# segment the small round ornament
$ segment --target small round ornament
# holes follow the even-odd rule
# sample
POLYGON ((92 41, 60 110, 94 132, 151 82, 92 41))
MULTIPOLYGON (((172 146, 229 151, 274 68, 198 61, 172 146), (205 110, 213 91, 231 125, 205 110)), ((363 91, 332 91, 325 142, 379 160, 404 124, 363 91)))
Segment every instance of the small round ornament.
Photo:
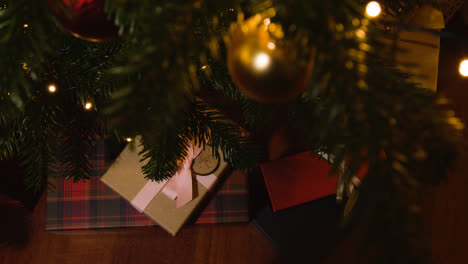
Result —
POLYGON ((254 100, 265 103, 285 103, 294 99, 303 91, 307 83, 310 78, 313 67, 313 59, 315 52, 315 48, 308 49, 308 59, 302 61, 298 59, 298 43, 294 41, 283 41, 284 34, 280 25, 271 23, 270 19, 258 14, 242 22, 232 26, 228 43, 227 64, 229 72, 234 82, 242 92, 254 100))
POLYGON ((95 42, 108 41, 118 38, 118 27, 110 20, 109 20, 104 12, 104 0, 47 0, 48 6, 54 15, 64 28, 76 37, 86 40, 95 42))
POLYGON ((214 156, 213 155, 213 150, 211 146, 206 144, 204 148, 201 152, 194 160, 192 166, 192 170, 198 175, 205 176, 203 175, 208 175, 216 171, 216 170, 219 166, 220 162, 220 160, 214 156))

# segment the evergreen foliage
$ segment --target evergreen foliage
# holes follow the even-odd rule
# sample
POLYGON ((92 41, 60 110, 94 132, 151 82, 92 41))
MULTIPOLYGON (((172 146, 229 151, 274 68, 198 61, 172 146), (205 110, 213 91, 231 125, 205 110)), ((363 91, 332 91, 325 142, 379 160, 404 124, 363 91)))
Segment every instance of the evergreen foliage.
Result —
MULTIPOLYGON (((309 150, 327 152, 335 158, 334 172, 344 161, 347 165, 342 177, 347 184, 363 163, 370 167, 354 215, 366 216, 370 235, 391 240, 403 257, 408 255, 404 233, 390 232, 410 224, 409 215, 413 215, 413 203, 405 197, 412 193, 418 193, 425 184, 435 184, 444 179, 447 168, 453 168, 463 148, 459 132, 463 126, 450 109, 447 100, 410 82, 406 74, 398 72, 392 62, 392 48, 379 40, 386 34, 378 22, 366 20, 363 13, 366 2, 355 0, 310 1, 228 0, 175 0, 151 1, 105 0, 105 10, 120 28, 121 38, 107 43, 93 43, 77 39, 64 31, 48 9, 45 0, 0 0, 0 159, 17 156, 21 159, 29 185, 39 190, 47 183, 46 178, 57 172, 52 166, 59 160, 65 168, 66 177, 76 180, 85 180, 91 167, 87 160, 94 153, 94 140, 106 131, 117 138, 141 136, 146 164, 143 168, 147 178, 157 180, 171 178, 185 154, 186 144, 191 141, 203 145, 208 137, 215 150, 219 147, 231 165, 239 169, 252 168, 262 157, 261 148, 253 144, 242 127, 252 132, 271 123, 278 108, 285 110, 309 150), (241 94, 233 83, 225 66, 226 52, 225 40, 228 36, 229 26, 241 17, 263 12, 272 8, 277 12, 271 20, 284 26, 286 40, 298 39, 298 64, 307 62, 306 50, 312 46, 318 48, 312 78, 303 94, 294 101, 284 106, 265 105, 253 101, 241 94), (242 123, 234 124, 217 101, 221 99, 238 107, 242 123), (51 95, 45 88, 53 82, 57 87, 57 92, 51 95), (83 106, 87 101, 93 104, 91 111, 84 111, 83 106), (356 35, 357 29, 365 29, 365 38, 356 35)), ((421 1, 389 1, 381 1, 387 13, 396 19, 417 7, 421 1)))

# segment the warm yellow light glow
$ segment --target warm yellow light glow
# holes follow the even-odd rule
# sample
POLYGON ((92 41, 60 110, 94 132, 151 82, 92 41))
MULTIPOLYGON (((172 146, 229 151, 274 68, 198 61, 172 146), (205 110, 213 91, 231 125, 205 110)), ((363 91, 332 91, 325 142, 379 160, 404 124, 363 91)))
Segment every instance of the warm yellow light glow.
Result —
POLYGON ((352 25, 356 27, 360 25, 360 20, 356 18, 355 17, 352 21, 352 25))
POLYGON ((359 28, 356 32, 356 35, 357 37, 362 39, 366 37, 366 32, 364 30, 360 29, 359 28))
POLYGON ((132 138, 126 138, 127 143, 128 142, 131 142, 132 140, 132 138))
POLYGON ((338 32, 342 32, 344 29, 344 25, 342 24, 338 24, 337 26, 336 24, 336 29, 338 32))
POLYGON ((347 62, 346 60, 345 67, 349 70, 350 70, 354 68, 354 64, 353 61, 349 60, 347 62))
POLYGON ((88 110, 90 110, 92 107, 92 103, 91 102, 87 102, 85 105, 85 109, 88 110))
POLYGON ((253 60, 254 67, 258 70, 261 71, 265 70, 270 64, 270 60, 271 60, 269 55, 263 52, 256 54, 253 60))
POLYGON ((264 19, 263 23, 265 23, 263 24, 267 26, 270 25, 271 21, 270 18, 265 18, 267 19, 264 19))
POLYGON ((48 86, 48 91, 51 93, 55 93, 56 91, 56 86, 52 84, 48 86))
POLYGON ((200 68, 203 70, 207 68, 209 66, 205 65, 200 68))
POLYGON ((29 25, 28 24, 24 24, 24 28, 27 28, 29 25))
POLYGON ((27 64, 26 62, 22 62, 22 67, 25 71, 29 72, 30 70, 30 69, 27 64))
POLYGON ((368 3, 366 7, 366 13, 368 16, 373 18, 379 16, 381 12, 381 7, 379 3, 375 1, 372 1, 368 3))
POLYGON ((276 46, 273 42, 269 42, 268 44, 267 42, 267 46, 270 50, 274 50, 276 47, 276 46))
POLYGON ((459 73, 464 77, 468 77, 468 59, 464 59, 460 64, 459 69, 459 73))

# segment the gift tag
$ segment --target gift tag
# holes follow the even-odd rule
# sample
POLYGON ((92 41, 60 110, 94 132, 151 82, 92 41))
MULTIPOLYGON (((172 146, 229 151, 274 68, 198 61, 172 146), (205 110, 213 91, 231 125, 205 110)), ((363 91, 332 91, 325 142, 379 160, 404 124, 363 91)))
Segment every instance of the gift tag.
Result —
POLYGON ((193 162, 192 166, 192 170, 198 175, 205 176, 203 175, 208 175, 216 171, 220 163, 219 159, 212 155, 213 151, 211 145, 205 145, 204 149, 202 151, 198 156, 193 162))

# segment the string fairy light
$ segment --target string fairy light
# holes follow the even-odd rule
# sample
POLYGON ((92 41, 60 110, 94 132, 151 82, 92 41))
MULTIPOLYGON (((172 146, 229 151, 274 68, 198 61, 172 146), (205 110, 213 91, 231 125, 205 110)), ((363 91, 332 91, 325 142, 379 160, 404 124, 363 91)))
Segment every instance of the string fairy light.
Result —
POLYGON ((368 3, 366 7, 366 13, 368 17, 374 18, 380 15, 382 9, 381 8, 380 4, 376 1, 372 1, 368 3))
POLYGON ((464 77, 468 77, 468 59, 463 59, 465 60, 462 60, 459 66, 459 71, 460 75, 464 77))
POLYGON ((268 49, 273 50, 277 47, 276 46, 273 42, 271 42, 267 43, 267 45, 268 49))
POLYGON ((31 69, 29 67, 27 63, 23 61, 21 64, 22 65, 22 69, 24 70, 28 73, 29 73, 31 69))
POLYGON ((356 32, 356 36, 361 39, 364 39, 366 36, 366 32, 364 30, 360 29, 359 28, 356 32))
POLYGON ((269 67, 271 60, 270 56, 267 54, 263 52, 261 52, 254 56, 253 62, 254 68, 259 71, 263 71, 267 69, 269 67))
POLYGON ((55 85, 54 84, 50 84, 48 87, 48 91, 51 93, 55 93, 57 89, 55 85))
POLYGON ((92 107, 93 106, 91 102, 86 102, 85 106, 83 107, 87 110, 90 110, 92 107))
POLYGON ((133 139, 129 137, 127 138, 126 139, 127 142, 131 142, 132 140, 133 139))

